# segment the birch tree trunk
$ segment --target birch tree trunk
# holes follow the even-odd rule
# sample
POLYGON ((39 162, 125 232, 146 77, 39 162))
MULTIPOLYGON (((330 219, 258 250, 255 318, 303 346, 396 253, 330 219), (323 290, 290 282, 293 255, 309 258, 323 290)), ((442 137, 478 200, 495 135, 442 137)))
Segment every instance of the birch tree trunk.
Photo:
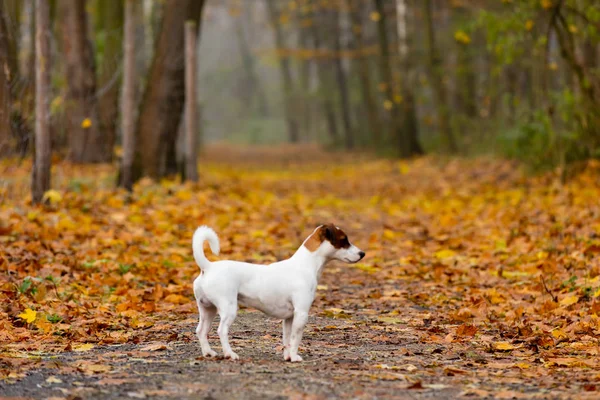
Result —
POLYGON ((35 8, 36 24, 35 46, 36 52, 36 99, 35 146, 35 153, 32 180, 32 202, 37 203, 42 201, 44 193, 50 188, 51 142, 49 126, 49 98, 50 76, 50 37, 49 2, 46 0, 36 0, 35 8))
POLYGON ((136 0, 125 0, 124 35, 123 49, 124 55, 123 64, 122 97, 122 160, 119 185, 130 191, 132 190, 133 182, 133 166, 135 151, 135 128, 134 124, 135 106, 135 84, 136 80, 135 75, 136 66, 135 53, 136 27, 135 4, 136 0))
POLYGON ((186 88, 185 101, 185 139, 186 144, 185 167, 185 179, 195 182, 198 182, 197 157, 197 95, 196 91, 197 81, 197 59, 196 54, 197 50, 196 39, 196 34, 197 30, 195 21, 187 21, 185 27, 185 84, 186 88))

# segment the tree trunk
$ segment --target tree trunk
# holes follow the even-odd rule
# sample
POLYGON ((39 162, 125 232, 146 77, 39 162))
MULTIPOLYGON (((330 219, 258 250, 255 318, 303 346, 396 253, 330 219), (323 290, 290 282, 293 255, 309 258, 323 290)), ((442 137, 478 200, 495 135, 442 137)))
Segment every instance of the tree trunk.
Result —
MULTIPOLYGON (((369 66, 367 56, 359 55, 357 61, 360 80, 361 95, 364 103, 367 115, 370 131, 373 136, 374 145, 377 147, 381 144, 381 126, 379 119, 376 102, 376 97, 373 93, 369 66)), ((360 0, 351 0, 349 5, 350 9, 350 16, 353 27, 352 31, 354 35, 355 48, 360 50, 365 46, 362 29, 363 25, 360 13, 360 0)))
POLYGON ((104 50, 101 58, 102 62, 99 66, 99 88, 98 92, 99 102, 100 129, 104 136, 105 149, 108 153, 108 156, 112 158, 113 150, 116 139, 116 132, 118 117, 119 79, 120 73, 119 68, 122 60, 121 55, 123 35, 123 4, 119 1, 96 0, 99 14, 99 24, 105 35, 104 50))
POLYGON ((402 107, 403 115, 402 134, 397 133, 398 144, 400 153, 405 156, 410 156, 424 153, 418 139, 418 122, 415 104, 413 89, 415 85, 414 73, 411 54, 409 53, 412 47, 409 45, 408 26, 407 7, 406 0, 396 0, 396 9, 398 44, 399 53, 401 68, 403 75, 401 84, 402 96, 402 107))
POLYGON ((174 149, 185 98, 184 85, 184 24, 186 20, 193 20, 199 25, 204 0, 167 0, 164 5, 163 18, 147 80, 147 84, 143 98, 136 130, 136 138, 138 142, 134 164, 134 179, 138 179, 143 176, 148 176, 155 179, 166 175, 173 166, 173 158, 170 149, 174 149))
POLYGON ((349 94, 346 79, 346 75, 343 67, 342 56, 341 36, 340 21, 341 23, 340 13, 336 11, 325 11, 332 14, 332 18, 328 18, 334 28, 333 38, 334 42, 334 51, 335 49, 334 60, 336 78, 340 95, 340 103, 342 114, 342 119, 344 130, 344 144, 346 149, 352 149, 354 146, 354 140, 351 123, 349 94))
MULTIPOLYGON (((333 89, 331 83, 332 79, 329 61, 317 59, 316 63, 317 69, 317 74, 319 82, 319 97, 324 114, 327 127, 327 131, 332 144, 337 144, 339 137, 337 125, 337 121, 333 97, 333 89)), ((313 21, 311 25, 311 30, 314 49, 318 52, 322 45, 321 33, 319 27, 322 26, 318 18, 318 14, 313 14, 313 21)))
POLYGON ((257 71, 255 58, 251 53, 251 48, 248 42, 253 40, 253 35, 250 29, 252 25, 250 18, 252 12, 250 3, 245 1, 244 6, 245 6, 240 23, 236 24, 236 33, 243 65, 244 65, 244 72, 246 75, 248 102, 254 105, 253 112, 257 111, 259 116, 266 118, 268 115, 268 103, 265 91, 260 81, 257 71))
POLYGON ((47 0, 36 0, 35 10, 36 20, 36 33, 35 37, 36 49, 36 112, 35 135, 35 154, 32 178, 32 202, 37 203, 42 201, 44 193, 50 188, 51 142, 48 120, 49 116, 49 101, 50 75, 50 36, 49 3, 47 0))
POLYGON ((5 16, 4 3, 0 0, 0 157, 9 153, 11 147, 10 144, 11 140, 10 107, 11 103, 10 98, 10 73, 9 60, 8 31, 5 22, 5 16))
POLYGON ((196 34, 197 30, 195 21, 187 21, 185 27, 185 84, 186 88, 185 105, 185 128, 186 144, 185 167, 185 179, 195 182, 198 182, 197 157, 197 96, 196 90, 197 80, 196 34))
POLYGON ((135 102, 136 92, 135 88, 136 76, 135 44, 136 36, 136 27, 135 2, 138 0, 125 0, 123 55, 122 105, 122 160, 119 185, 130 191, 132 190, 133 182, 133 166, 135 151, 135 123, 134 119, 135 111, 135 102))
POLYGON ((427 41, 429 56, 429 73, 431 78, 437 111, 439 128, 443 139, 449 152, 452 153, 457 153, 457 145, 451 129, 447 97, 447 91, 443 79, 443 64, 442 59, 437 49, 436 44, 435 34, 433 26, 433 12, 431 0, 424 0, 424 11, 426 23, 427 41))
POLYGON ((88 20, 85 9, 85 0, 59 0, 59 12, 63 19, 63 43, 65 55, 67 90, 65 109, 69 139, 69 158, 75 163, 108 162, 111 157, 112 149, 108 149, 106 140, 102 133, 98 112, 98 104, 96 96, 96 80, 93 53, 88 37, 88 20))
POLYGON ((386 16, 383 0, 375 0, 375 6, 377 11, 380 16, 377 26, 379 40, 380 54, 380 71, 381 79, 385 85, 385 91, 386 103, 388 106, 391 136, 396 143, 401 143, 397 148, 399 155, 403 157, 410 155, 409 149, 407 145, 408 141, 405 138, 402 126, 402 119, 401 110, 396 105, 393 85, 394 83, 392 71, 392 62, 389 49, 389 42, 386 24, 386 16))
MULTIPOLYGON (((285 115, 287 123, 289 140, 292 143, 297 143, 299 140, 299 134, 298 123, 294 114, 294 90, 290 64, 290 59, 286 56, 281 56, 279 59, 284 95, 285 115)), ((274 30, 275 36, 275 44, 277 49, 281 49, 285 47, 285 40, 279 22, 280 15, 275 1, 270 0, 266 0, 270 20, 274 30)))

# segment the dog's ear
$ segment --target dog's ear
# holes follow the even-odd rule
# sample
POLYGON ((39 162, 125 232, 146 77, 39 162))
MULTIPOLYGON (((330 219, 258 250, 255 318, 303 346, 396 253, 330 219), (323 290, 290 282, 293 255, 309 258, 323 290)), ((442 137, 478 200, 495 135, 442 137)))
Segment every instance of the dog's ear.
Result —
POLYGON ((328 225, 324 225, 324 239, 329 241, 329 242, 333 244, 336 236, 335 230, 335 226, 332 224, 326 224, 328 225))

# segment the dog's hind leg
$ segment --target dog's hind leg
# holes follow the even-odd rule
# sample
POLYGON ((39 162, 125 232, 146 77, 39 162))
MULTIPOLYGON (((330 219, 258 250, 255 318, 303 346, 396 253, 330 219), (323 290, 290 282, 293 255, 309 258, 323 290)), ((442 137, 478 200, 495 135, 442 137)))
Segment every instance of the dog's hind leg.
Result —
POLYGON ((290 361, 290 335, 292 326, 293 318, 291 317, 286 319, 282 322, 283 328, 283 344, 284 348, 283 352, 284 360, 288 361, 289 359, 290 361))
POLYGON ((220 322, 218 329, 218 335, 219 335, 223 351, 225 358, 230 358, 233 360, 239 359, 239 357, 231 348, 228 340, 229 328, 234 321, 237 313, 237 303, 227 303, 225 304, 220 304, 219 310, 220 322))
POLYGON ((213 350, 212 350, 208 341, 208 333, 210 330, 213 321, 216 315, 217 310, 214 306, 210 307, 206 307, 198 302, 199 316, 199 323, 196 330, 196 334, 199 340, 202 349, 202 353, 204 357, 214 357, 218 354, 213 350))

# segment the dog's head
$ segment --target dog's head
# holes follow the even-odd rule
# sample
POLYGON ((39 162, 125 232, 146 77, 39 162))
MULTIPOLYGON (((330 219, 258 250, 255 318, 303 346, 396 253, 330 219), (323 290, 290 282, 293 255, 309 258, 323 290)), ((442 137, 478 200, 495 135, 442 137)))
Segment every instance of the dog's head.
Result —
POLYGON ((318 226, 305 242, 304 245, 310 252, 320 251, 327 259, 333 259, 349 263, 356 263, 365 256, 365 252, 350 243, 346 234, 338 227, 332 224, 318 226))

